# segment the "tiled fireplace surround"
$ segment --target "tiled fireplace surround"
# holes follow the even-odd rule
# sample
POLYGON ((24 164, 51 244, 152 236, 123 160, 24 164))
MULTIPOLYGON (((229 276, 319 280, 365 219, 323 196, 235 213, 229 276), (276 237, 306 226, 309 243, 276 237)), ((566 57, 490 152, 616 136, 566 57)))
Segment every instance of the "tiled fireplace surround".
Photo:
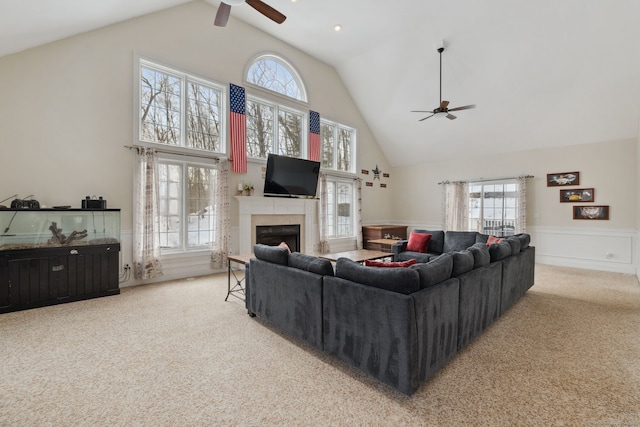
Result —
POLYGON ((315 217, 317 210, 317 200, 307 199, 250 196, 235 196, 239 204, 239 253, 244 254, 252 253, 256 239, 256 225, 281 225, 300 224, 300 232, 301 252, 309 254, 314 252, 314 248, 318 239, 315 217))

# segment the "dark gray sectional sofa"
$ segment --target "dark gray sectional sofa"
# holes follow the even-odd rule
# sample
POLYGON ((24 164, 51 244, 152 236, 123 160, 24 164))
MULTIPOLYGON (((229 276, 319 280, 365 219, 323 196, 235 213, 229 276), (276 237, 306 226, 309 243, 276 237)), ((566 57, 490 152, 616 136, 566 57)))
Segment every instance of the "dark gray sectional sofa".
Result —
MULTIPOLYGON (((249 314, 265 319, 282 330, 352 365, 404 393, 409 395, 503 314, 533 285, 535 250, 526 234, 512 237, 496 245, 486 247, 486 237, 477 233, 457 232, 442 232, 440 253, 421 254, 419 262, 407 268, 385 268, 367 267, 344 258, 338 259, 334 267, 329 261, 305 254, 293 253, 275 246, 255 245, 254 256, 246 266, 246 306, 249 314)), ((394 251, 396 259, 407 259, 401 248, 407 242, 400 242, 394 251)), ((439 249, 436 238, 435 250, 439 249)))

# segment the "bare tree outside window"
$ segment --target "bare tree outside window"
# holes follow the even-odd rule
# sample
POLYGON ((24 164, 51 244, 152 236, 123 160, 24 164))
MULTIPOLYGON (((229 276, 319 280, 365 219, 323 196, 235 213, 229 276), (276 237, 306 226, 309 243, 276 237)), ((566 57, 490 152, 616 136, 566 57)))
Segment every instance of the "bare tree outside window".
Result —
POLYGON ((159 142, 176 145, 180 142, 180 114, 181 82, 179 78, 162 72, 142 67, 141 72, 141 138, 146 141, 159 142))
POLYGON ((343 171, 351 171, 351 144, 352 132, 349 130, 341 127, 338 131, 337 163, 337 169, 343 171))
POLYGON ((223 93, 221 89, 191 80, 189 76, 143 66, 140 66, 140 139, 144 141, 168 144, 209 151, 224 152, 225 148, 220 140, 222 99, 223 93), (183 112, 183 98, 186 91, 185 107, 183 112))
POLYGON ((268 153, 271 153, 273 148, 274 124, 274 108, 255 101, 247 100, 246 105, 246 114, 247 156, 257 158, 267 158, 268 153))
POLYGON ((280 110, 278 119, 279 129, 278 135, 279 137, 279 144, 278 150, 279 154, 291 157, 301 157, 302 133, 302 126, 303 118, 301 114, 292 113, 288 111, 280 110))
POLYGON ((221 103, 220 96, 220 92, 209 87, 189 81, 188 88, 187 117, 187 147, 211 151, 220 151, 220 107, 221 103))
POLYGON ((261 87, 297 100, 305 101, 301 89, 301 84, 292 69, 279 59, 272 57, 263 57, 256 60, 249 70, 247 77, 247 81, 261 87))
POLYGON ((321 164, 323 168, 333 169, 335 139, 336 126, 332 124, 326 123, 321 123, 321 135, 322 153, 321 164))

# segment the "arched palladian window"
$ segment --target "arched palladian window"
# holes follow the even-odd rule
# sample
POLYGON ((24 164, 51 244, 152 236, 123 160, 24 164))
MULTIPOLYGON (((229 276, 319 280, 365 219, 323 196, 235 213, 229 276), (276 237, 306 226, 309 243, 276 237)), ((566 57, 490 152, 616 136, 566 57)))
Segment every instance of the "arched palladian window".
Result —
POLYGON ((260 87, 300 101, 307 102, 307 96, 306 91, 299 75, 291 65, 281 58, 272 54, 266 54, 257 57, 248 69, 246 78, 248 82, 260 87))

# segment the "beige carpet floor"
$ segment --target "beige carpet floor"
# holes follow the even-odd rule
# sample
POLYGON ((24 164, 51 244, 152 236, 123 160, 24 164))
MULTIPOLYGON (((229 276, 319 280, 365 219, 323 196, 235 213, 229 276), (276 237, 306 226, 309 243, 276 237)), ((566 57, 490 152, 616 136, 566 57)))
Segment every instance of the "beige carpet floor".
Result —
POLYGON ((0 315, 0 426, 466 426, 640 426, 640 288, 635 276, 538 265, 535 286, 509 311, 409 398, 319 351, 279 333, 259 319, 248 317, 242 301, 232 298, 226 303, 226 274, 123 289, 122 295, 0 315))

